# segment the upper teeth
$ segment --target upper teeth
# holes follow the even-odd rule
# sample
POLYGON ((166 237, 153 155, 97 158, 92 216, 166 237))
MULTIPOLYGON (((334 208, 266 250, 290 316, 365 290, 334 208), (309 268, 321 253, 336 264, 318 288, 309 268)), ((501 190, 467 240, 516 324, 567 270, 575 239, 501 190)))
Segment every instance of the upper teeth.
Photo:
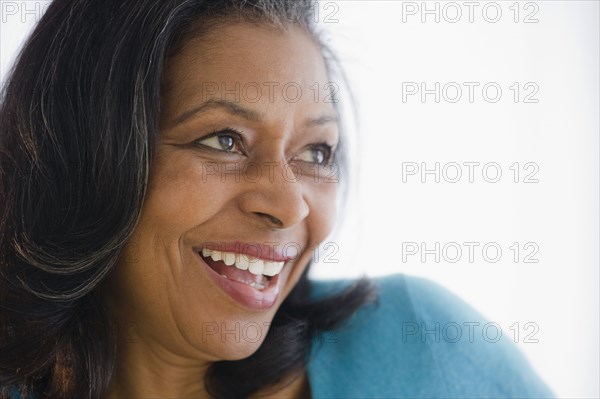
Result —
POLYGON ((259 275, 274 276, 280 273, 284 265, 284 262, 278 262, 266 261, 243 254, 228 252, 223 252, 206 248, 202 248, 202 254, 205 258, 210 256, 214 261, 222 261, 229 266, 234 265, 241 270, 249 270, 252 274, 259 275))

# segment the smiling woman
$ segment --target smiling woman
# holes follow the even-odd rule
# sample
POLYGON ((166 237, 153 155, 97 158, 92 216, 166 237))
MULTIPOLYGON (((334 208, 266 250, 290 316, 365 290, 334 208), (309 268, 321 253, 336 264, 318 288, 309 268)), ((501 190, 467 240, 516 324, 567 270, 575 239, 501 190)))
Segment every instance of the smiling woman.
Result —
MULTIPOLYGON (((141 217, 129 242, 137 244, 124 251, 124 258, 136 257, 136 261, 119 265, 107 279, 102 293, 110 313, 121 327, 133 322, 139 330, 140 345, 124 345, 119 353, 124 364, 116 375, 117 387, 127 387, 132 381, 148 395, 164 392, 162 387, 145 378, 140 365, 152 365, 151 374, 160 372, 165 358, 191 370, 186 386, 202 393, 202 381, 198 379, 205 364, 219 360, 236 360, 250 356, 260 347, 263 339, 223 340, 220 334, 207 335, 207 322, 234 334, 238 325, 268 325, 303 274, 312 256, 312 248, 327 237, 335 221, 336 185, 301 175, 311 168, 324 168, 332 162, 339 135, 333 104, 306 97, 295 102, 287 102, 276 93, 271 102, 267 95, 252 103, 227 101, 224 93, 214 93, 206 100, 201 86, 206 82, 217 82, 219 86, 230 87, 255 81, 325 83, 328 79, 325 65, 318 46, 304 29, 294 25, 282 28, 264 24, 237 23, 215 27, 195 40, 186 40, 178 54, 167 63, 161 103, 160 132, 141 217), (235 170, 245 170, 250 163, 258 166, 260 178, 235 178, 235 170), (298 179, 285 179, 284 166, 293 168, 298 179), (215 173, 207 173, 207 165, 213 165, 215 173)), ((114 392, 140 395, 142 391, 123 388, 114 392)))
POLYGON ((472 325, 483 318, 446 291, 425 281, 397 276, 377 280, 318 282, 307 278, 314 251, 333 231, 340 194, 338 178, 344 176, 344 134, 332 82, 335 61, 314 30, 311 1, 241 0, 205 1, 199 0, 121 1, 53 1, 20 54, 3 95, 0 116, 0 397, 4 398, 102 398, 379 397, 544 396, 550 394, 515 349, 505 342, 460 342, 460 337, 435 345, 416 332, 431 325, 472 325))
POLYGON ((335 327, 373 297, 374 289, 364 280, 340 294, 315 302, 307 275, 313 249, 330 234, 334 221, 338 187, 322 178, 343 160, 337 109, 330 92, 300 96, 315 84, 325 88, 330 78, 330 62, 312 27, 310 1, 170 1, 157 2, 57 1, 50 6, 19 56, 3 99, 1 115, 1 272, 0 289, 2 334, 0 368, 0 386, 8 392, 52 398, 159 397, 244 397, 266 389, 294 397, 307 395, 306 365, 313 337, 335 327), (266 88, 264 95, 249 95, 248 87, 266 88))

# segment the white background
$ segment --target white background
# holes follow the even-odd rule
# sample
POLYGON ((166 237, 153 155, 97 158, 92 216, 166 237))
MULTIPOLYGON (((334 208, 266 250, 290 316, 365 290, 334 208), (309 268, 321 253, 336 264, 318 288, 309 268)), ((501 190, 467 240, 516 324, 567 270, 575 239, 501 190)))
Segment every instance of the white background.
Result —
MULTIPOLYGON (((599 3, 595 1, 563 1, 511 2, 476 2, 471 22, 466 3, 381 1, 321 1, 319 17, 350 78, 357 104, 358 129, 354 129, 352 146, 355 177, 343 225, 332 241, 337 246, 322 250, 331 262, 318 261, 312 272, 315 278, 403 273, 428 277, 451 289, 503 328, 503 333, 515 338, 509 327, 519 322, 519 344, 534 366, 560 397, 599 397, 598 269, 599 215, 599 3), (461 100, 451 103, 456 94, 449 85, 437 104, 432 93, 421 99, 420 93, 403 99, 403 86, 425 82, 427 90, 454 82, 463 88, 461 100), (440 242, 440 260, 436 262, 432 253, 422 260, 420 254, 411 255, 402 249, 414 242, 432 248, 440 242), (440 164, 440 183, 435 183, 433 175, 402 175, 402 170, 413 163, 431 169, 440 164), (536 343, 524 343, 526 322, 537 324, 536 343), (494 251, 490 249, 486 260, 481 248, 488 242, 501 247, 502 257, 493 263, 494 251), (496 93, 490 88, 485 99, 481 88, 488 83, 498 84, 503 93, 497 102, 490 102, 496 93), (441 251, 448 242, 462 245, 462 258, 452 263, 457 253, 441 251), (495 168, 482 173, 482 165, 496 163, 503 174, 496 184, 485 181, 495 178, 495 168), (464 241, 479 243, 471 263, 464 241), (532 92, 530 82, 540 90, 531 97, 538 103, 524 103, 524 96, 532 92), (471 184, 465 162, 478 162, 471 184), (448 182, 457 174, 453 162, 462 166, 462 178, 456 183, 448 182), (520 165, 519 183, 514 183, 515 171, 508 168, 516 162, 520 165), (466 82, 478 83, 471 103, 466 82), (525 183, 526 175, 535 170, 536 183, 525 183), (513 83, 519 83, 520 98, 515 104, 513 83), (525 263, 525 256, 538 248, 532 259, 538 263, 525 263), (435 14, 422 14, 423 8, 439 11, 439 23, 435 14), (517 241, 520 247, 519 258, 510 247, 517 241), (523 169, 526 163, 533 163, 538 169, 523 169), (497 8, 503 13, 494 24, 497 8), (520 11, 515 23, 515 7, 520 11)), ((0 74, 3 82, 10 62, 47 2, 1 2, 3 12, 0 34, 0 74), (9 15, 8 3, 17 4, 19 12, 9 15)))

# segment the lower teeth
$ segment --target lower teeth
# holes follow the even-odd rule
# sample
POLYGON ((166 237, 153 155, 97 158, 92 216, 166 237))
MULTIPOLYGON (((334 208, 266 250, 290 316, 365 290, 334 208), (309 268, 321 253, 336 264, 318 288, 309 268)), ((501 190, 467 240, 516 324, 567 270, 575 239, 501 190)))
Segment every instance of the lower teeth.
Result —
POLYGON ((257 289, 261 290, 265 288, 265 286, 261 284, 253 282, 252 281, 249 285, 254 288, 257 289))
MULTIPOLYGON (((246 284, 254 288, 259 290, 263 290, 266 286, 259 283, 253 282, 249 282, 251 283, 246 284)), ((222 274, 221 273, 221 277, 228 279, 228 278, 226 275, 222 274)))

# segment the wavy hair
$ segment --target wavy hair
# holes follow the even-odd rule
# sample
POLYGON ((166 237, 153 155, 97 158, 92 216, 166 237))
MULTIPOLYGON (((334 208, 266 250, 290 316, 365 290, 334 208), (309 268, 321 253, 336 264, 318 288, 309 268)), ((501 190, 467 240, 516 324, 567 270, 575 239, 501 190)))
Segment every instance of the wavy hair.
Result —
MULTIPOLYGON (((164 67, 185 39, 219 23, 233 23, 239 17, 283 27, 290 22, 299 23, 320 43, 330 74, 335 61, 318 36, 313 19, 314 4, 309 0, 55 0, 48 8, 20 52, 1 93, 0 116, 0 398, 10 398, 9 386, 24 398, 104 398, 115 370, 117 340, 109 315, 102 306, 96 289, 114 267, 140 216, 159 131, 160 92, 164 67)), ((307 269, 276 315, 265 341, 255 353, 244 360, 213 362, 204 380, 210 395, 221 398, 246 397, 263 388, 271 387, 306 368, 312 340, 318 333, 336 328, 363 305, 377 296, 372 282, 363 278, 335 295, 313 301, 309 299, 311 286, 307 269), (278 332, 292 328, 304 333, 291 341, 278 332)))

